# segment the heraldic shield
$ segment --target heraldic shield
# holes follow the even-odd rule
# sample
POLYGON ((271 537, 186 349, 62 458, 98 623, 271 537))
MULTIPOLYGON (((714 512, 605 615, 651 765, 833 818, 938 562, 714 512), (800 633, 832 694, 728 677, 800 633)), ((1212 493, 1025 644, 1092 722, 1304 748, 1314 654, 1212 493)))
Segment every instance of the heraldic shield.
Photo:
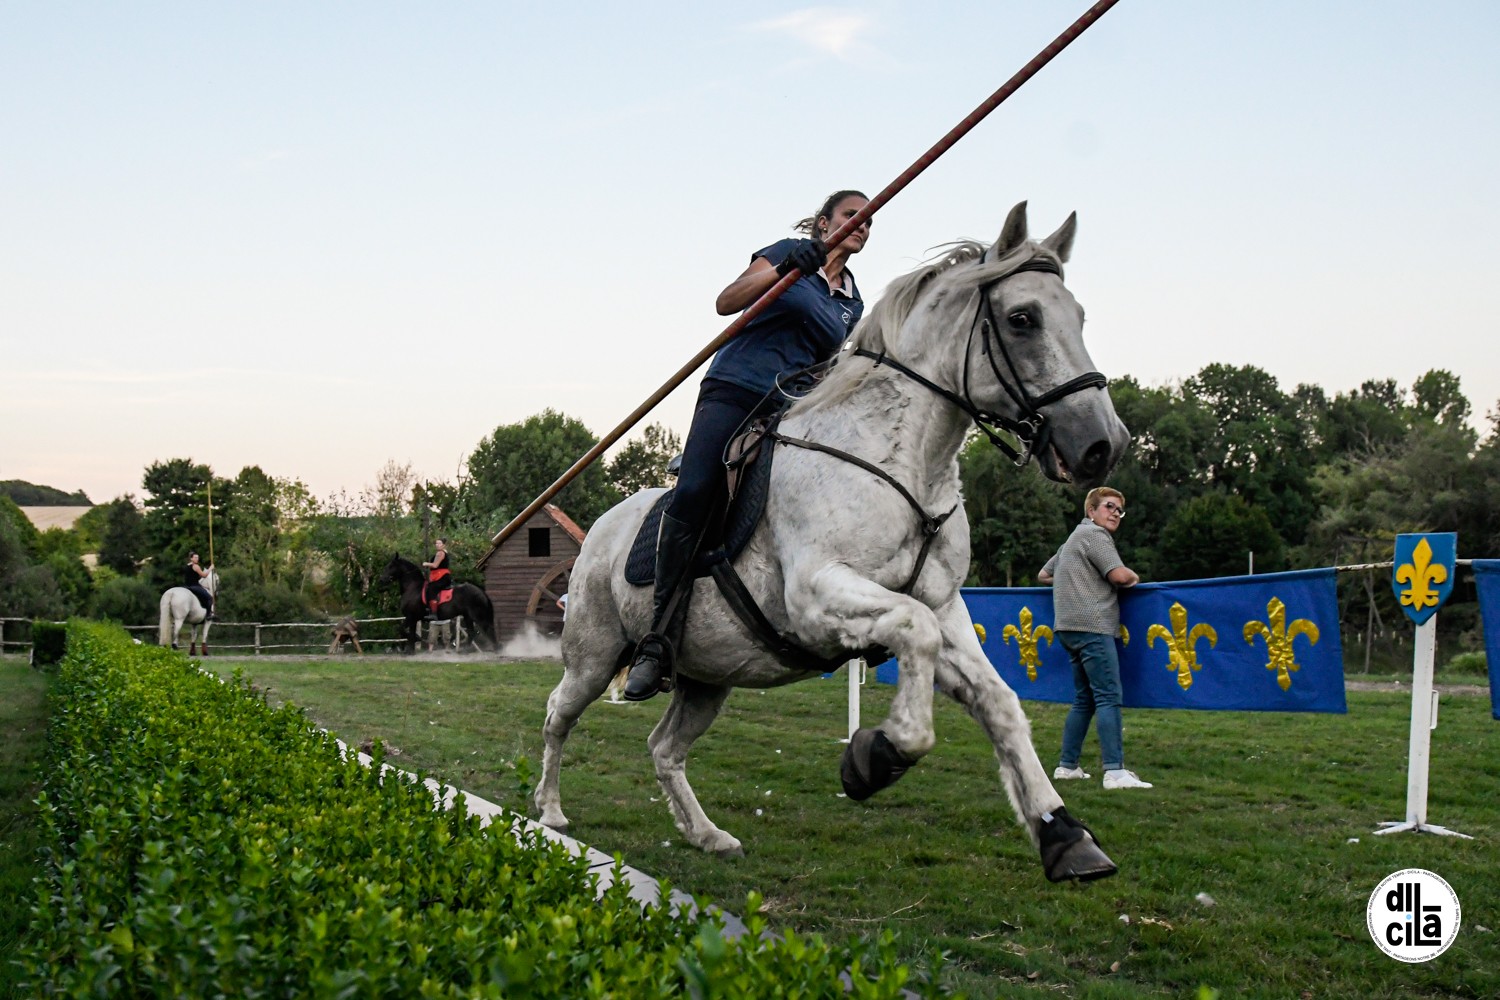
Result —
POLYGON ((1456 565, 1456 533, 1428 533, 1424 534, 1401 534, 1396 537, 1393 567, 1393 590, 1404 613, 1418 626, 1427 622, 1450 595, 1453 588, 1456 565))

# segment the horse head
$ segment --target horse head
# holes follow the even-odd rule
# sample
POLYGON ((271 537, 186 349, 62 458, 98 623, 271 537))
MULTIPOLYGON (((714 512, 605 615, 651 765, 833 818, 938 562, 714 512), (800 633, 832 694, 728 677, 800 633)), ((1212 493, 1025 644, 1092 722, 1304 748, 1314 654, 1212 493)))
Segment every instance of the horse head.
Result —
POLYGON ((206 575, 200 578, 200 584, 211 596, 216 595, 219 585, 219 577, 216 570, 210 568, 206 575))
POLYGON ((410 580, 418 580, 422 579, 422 574, 416 565, 404 559, 397 553, 393 553, 377 581, 381 585, 393 583, 404 586, 410 580))
POLYGON ((1104 376, 1096 370, 1082 339, 1084 311, 1063 282, 1062 266, 1069 259, 1076 231, 1076 214, 1071 215, 1056 231, 1039 242, 1029 240, 1025 201, 1012 208, 996 242, 984 250, 972 267, 955 271, 953 281, 965 281, 979 293, 964 304, 973 310, 962 360, 961 392, 973 406, 982 425, 996 424, 1021 441, 1020 463, 1033 455, 1047 478, 1089 487, 1101 484, 1122 455, 1131 437, 1114 410, 1104 376))

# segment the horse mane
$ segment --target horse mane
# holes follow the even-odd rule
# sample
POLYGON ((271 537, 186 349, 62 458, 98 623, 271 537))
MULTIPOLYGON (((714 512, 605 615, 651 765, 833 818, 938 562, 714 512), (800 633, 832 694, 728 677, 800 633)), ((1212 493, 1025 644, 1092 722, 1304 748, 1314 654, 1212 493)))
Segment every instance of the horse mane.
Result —
POLYGON ((977 241, 959 240, 938 247, 939 253, 908 273, 893 280, 886 288, 881 298, 863 317, 841 349, 827 375, 806 395, 789 407, 788 416, 845 401, 859 389, 875 370, 873 365, 848 366, 845 362, 852 358, 855 348, 878 354, 885 353, 922 298, 940 277, 964 265, 979 262, 976 266, 954 275, 953 284, 960 290, 966 291, 1008 276, 1033 259, 1045 258, 1061 272, 1061 261, 1057 254, 1033 241, 1024 240, 1009 252, 993 261, 982 260, 990 247, 977 241))

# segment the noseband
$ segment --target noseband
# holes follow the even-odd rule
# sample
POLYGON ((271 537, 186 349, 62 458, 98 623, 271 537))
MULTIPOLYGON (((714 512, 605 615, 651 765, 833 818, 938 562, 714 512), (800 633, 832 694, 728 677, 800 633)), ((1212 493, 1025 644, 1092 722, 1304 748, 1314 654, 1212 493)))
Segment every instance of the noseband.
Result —
MULTIPOLYGON (((962 396, 939 385, 885 354, 856 347, 854 355, 874 359, 876 367, 888 365, 949 401, 969 416, 988 439, 1018 466, 1024 466, 1032 456, 1050 445, 1052 429, 1049 417, 1041 411, 1043 407, 1088 388, 1105 388, 1109 380, 1098 371, 1086 372, 1037 396, 1032 396, 1020 377, 995 318, 989 292, 1001 281, 1023 271, 1038 271, 1062 276, 1061 266, 1051 255, 1037 254, 1013 269, 979 286, 977 306, 966 346, 962 396), (1014 418, 978 406, 973 400, 970 384, 970 366, 975 336, 982 334, 983 353, 995 378, 1016 406, 1020 417, 1014 418), (995 431, 996 426, 1014 435, 1023 447, 1019 451, 995 431), (1002 371, 996 357, 996 347, 1007 371, 1002 371)), ((987 249, 978 263, 984 263, 988 255, 987 249)))

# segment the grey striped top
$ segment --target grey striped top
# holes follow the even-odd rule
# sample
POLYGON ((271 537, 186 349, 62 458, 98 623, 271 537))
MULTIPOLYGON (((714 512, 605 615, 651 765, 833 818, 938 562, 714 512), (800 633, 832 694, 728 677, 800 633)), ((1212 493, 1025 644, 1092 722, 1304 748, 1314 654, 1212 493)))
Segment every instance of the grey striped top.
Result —
POLYGON ((1085 518, 1074 530, 1058 551, 1042 568, 1053 577, 1054 601, 1054 629, 1095 633, 1115 636, 1119 626, 1119 609, 1116 588, 1106 579, 1109 572, 1124 565, 1108 530, 1085 518))

